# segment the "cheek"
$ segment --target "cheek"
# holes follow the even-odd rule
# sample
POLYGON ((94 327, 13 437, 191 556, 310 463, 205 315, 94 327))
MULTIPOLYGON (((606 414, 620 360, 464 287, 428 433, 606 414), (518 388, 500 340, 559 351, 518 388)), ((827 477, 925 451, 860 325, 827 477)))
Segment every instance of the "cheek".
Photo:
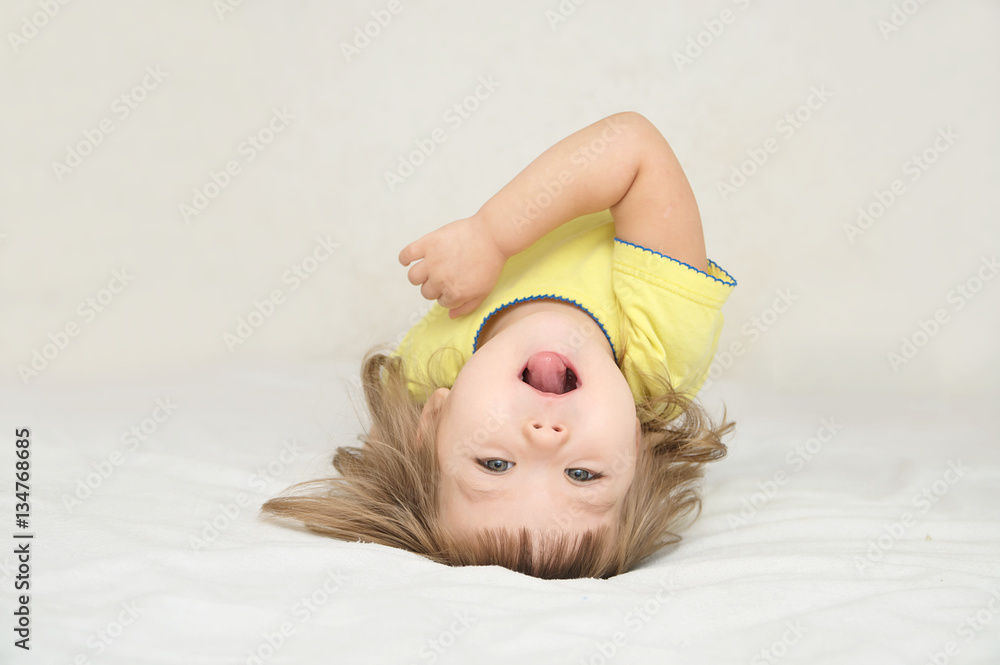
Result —
POLYGON ((449 490, 443 487, 439 493, 438 506, 438 519, 441 526, 452 534, 460 536, 468 536, 476 531, 475 522, 468 505, 461 503, 464 499, 459 491, 453 487, 449 490))
POLYGON ((636 410, 630 394, 623 399, 621 395, 609 395, 603 398, 596 399, 584 405, 579 413, 587 424, 587 429, 591 431, 600 432, 601 438, 615 449, 620 450, 627 448, 634 451, 636 435, 636 410))
POLYGON ((449 421, 456 436, 478 444, 510 424, 518 404, 518 396, 510 377, 495 375, 490 378, 479 381, 471 380, 453 388, 449 407, 449 421))
POLYGON ((459 456, 452 446, 441 446, 438 450, 437 462, 439 473, 439 481, 442 493, 447 486, 458 472, 459 456))
POLYGON ((452 508, 451 503, 453 495, 448 490, 448 483, 443 477, 441 485, 438 491, 437 506, 438 519, 443 526, 450 526, 452 523, 452 508))
POLYGON ((635 475, 636 467, 636 457, 629 452, 625 453, 617 454, 611 463, 611 471, 616 477, 615 481, 617 489, 623 493, 630 486, 635 475))
POLYGON ((453 422, 449 422, 443 437, 438 439, 437 460, 440 475, 441 489, 445 494, 455 494, 460 493, 456 485, 459 474, 469 474, 471 465, 478 456, 483 438, 481 426, 476 427, 481 421, 474 417, 470 418, 467 411, 463 417, 455 418, 453 422))
POLYGON ((635 399, 628 383, 621 371, 614 364, 608 364, 596 379, 595 385, 598 389, 591 396, 592 404, 594 408, 600 407, 607 410, 612 410, 616 413, 629 413, 631 418, 635 418, 635 399))

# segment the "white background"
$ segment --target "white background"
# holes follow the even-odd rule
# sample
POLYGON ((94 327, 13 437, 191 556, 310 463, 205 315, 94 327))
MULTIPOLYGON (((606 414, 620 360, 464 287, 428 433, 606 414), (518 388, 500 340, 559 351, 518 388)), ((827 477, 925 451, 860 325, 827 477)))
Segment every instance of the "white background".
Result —
POLYGON ((344 50, 387 3, 245 2, 228 12, 209 2, 131 3, 71 2, 47 18, 36 1, 5 2, 0 24, 6 34, 0 53, 3 122, 0 126, 0 369, 12 387, 83 384, 180 372, 207 365, 280 361, 358 360, 370 346, 393 343, 428 307, 395 259, 401 246, 445 223, 471 214, 546 147, 572 132, 616 111, 635 110, 649 118, 670 141, 687 171, 702 210, 709 255, 738 279, 720 349, 741 344, 732 360, 721 356, 714 374, 777 391, 977 394, 997 388, 1000 280, 987 281, 970 301, 948 294, 1000 250, 997 213, 1000 7, 988 1, 910 3, 898 30, 879 28, 895 11, 891 2, 793 3, 516 2, 490 3, 401 2, 385 27, 369 24, 369 44, 348 55, 344 50), (232 352, 223 339, 276 287, 287 298, 232 352), (232 159, 241 169, 201 213, 185 221, 180 209, 232 159), (410 176, 392 189, 384 176, 439 127, 446 137, 410 176), (718 186, 771 137, 779 147, 735 193, 722 197, 718 186), (897 178, 904 188, 884 213, 851 242, 845 230, 897 178), (311 254, 321 236, 339 246, 297 290, 282 275, 311 254), (276 108, 295 116, 250 163, 240 143, 267 127, 276 108), (958 138, 914 181, 906 165, 948 127, 958 138), (481 76, 499 83, 457 127, 444 114, 475 92, 481 76), (107 117, 114 127, 69 173, 54 171, 107 117), (80 304, 99 296, 117 269, 134 279, 93 317, 80 304), (124 118, 120 98, 142 84, 148 67, 163 72, 124 118), (901 352, 904 336, 922 345, 914 359, 893 368, 887 354, 901 352), (920 325, 941 309, 949 317, 933 336, 923 337, 920 325), (768 312, 780 290, 793 294, 794 304, 778 317, 768 312), (790 135, 777 124, 797 109, 805 121, 790 135), (815 109, 801 108, 816 87, 832 94, 815 109), (80 330, 61 350, 52 345, 69 323, 80 330), (770 322, 762 334, 750 334, 754 316, 770 322))
POLYGON ((997 212, 1000 6, 994 1, 687 2, 402 2, 384 27, 373 21, 389 2, 247 1, 221 14, 212 0, 158 2, 8 0, 0 13, 0 533, 0 663, 235 664, 282 663, 767 663, 942 663, 996 663, 1000 647, 1000 493, 997 436, 999 278, 976 284, 979 267, 1000 252, 997 212), (717 366, 703 395, 714 412, 723 402, 737 425, 728 457, 706 473, 703 512, 678 545, 609 580, 539 580, 496 567, 450 568, 395 548, 333 540, 260 518, 259 505, 299 481, 326 476, 334 447, 353 444, 360 429, 356 369, 367 348, 396 342, 428 307, 395 259, 401 246, 446 222, 470 215, 545 148, 576 130, 623 109, 640 112, 660 128, 682 161, 702 209, 709 255, 740 281, 728 304, 717 366), (31 431, 31 652, 14 648, 14 436, 18 427, 31 431), (286 299, 232 352, 223 339, 276 288, 286 299), (440 127, 446 139, 401 183, 390 189, 385 176, 440 127), (240 170, 203 210, 186 221, 180 210, 234 159, 240 170), (738 190, 723 198, 718 187, 771 139, 778 147, 738 190), (312 255, 320 237, 338 245, 297 290, 282 275, 312 255), (844 230, 898 180, 896 200, 851 242, 844 230), (950 128, 955 140, 916 181, 907 163, 950 128), (244 141, 268 127, 276 110, 295 116, 251 162, 244 141), (903 337, 922 343, 916 356, 893 369, 886 354, 901 351, 903 337), (367 28, 375 36, 348 59, 342 47, 367 28), (69 172, 53 167, 82 145, 88 154, 69 172), (473 111, 458 125, 444 115, 467 100, 473 111), (948 320, 929 335, 920 327, 939 309, 948 320), (791 136, 780 124, 790 112, 806 117, 791 136), (130 280, 120 293, 105 291, 117 270, 130 280), (497 82, 494 92, 474 98, 480 78, 497 82), (955 299, 959 284, 980 288, 970 301, 955 299), (269 646, 286 623, 292 632, 276 650, 269 646), (88 297, 107 301, 92 316, 88 297), (899 30, 879 30, 896 13, 899 30), (302 618, 302 598, 318 605, 302 618))

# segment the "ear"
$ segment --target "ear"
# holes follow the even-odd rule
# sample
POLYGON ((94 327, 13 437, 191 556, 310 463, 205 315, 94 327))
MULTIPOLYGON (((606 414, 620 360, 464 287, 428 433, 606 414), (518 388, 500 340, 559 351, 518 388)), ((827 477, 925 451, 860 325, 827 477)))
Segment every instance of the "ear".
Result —
POLYGON ((636 446, 635 451, 636 455, 636 459, 638 459, 642 444, 642 425, 637 415, 636 420, 636 446))
MULTIPOLYGON (((450 389, 446 388, 439 388, 432 392, 425 404, 421 412, 420 421, 420 433, 427 431, 433 422, 438 419, 450 393, 450 389)), ((418 436, 417 445, 424 445, 423 436, 418 436)))

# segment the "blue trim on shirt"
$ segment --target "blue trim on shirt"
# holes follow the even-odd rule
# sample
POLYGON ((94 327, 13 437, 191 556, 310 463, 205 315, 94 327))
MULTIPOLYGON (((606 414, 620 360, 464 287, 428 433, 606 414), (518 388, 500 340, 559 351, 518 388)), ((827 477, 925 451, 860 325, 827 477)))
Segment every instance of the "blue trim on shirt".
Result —
POLYGON ((728 286, 736 286, 737 282, 730 274, 713 261, 709 260, 708 263, 714 266, 730 280, 728 282, 696 268, 688 264, 656 251, 615 237, 614 241, 646 251, 684 266, 696 272, 728 286))
POLYGON ((597 324, 605 335, 612 349, 616 364, 618 361, 617 353, 610 336, 604 326, 591 311, 578 302, 574 300, 560 296, 552 295, 537 295, 522 298, 518 298, 498 307, 493 310, 485 317, 477 330, 474 340, 473 347, 473 353, 477 351, 478 339, 480 334, 487 321, 497 312, 515 304, 526 301, 540 299, 555 299, 570 303, 575 305, 587 313, 597 324))

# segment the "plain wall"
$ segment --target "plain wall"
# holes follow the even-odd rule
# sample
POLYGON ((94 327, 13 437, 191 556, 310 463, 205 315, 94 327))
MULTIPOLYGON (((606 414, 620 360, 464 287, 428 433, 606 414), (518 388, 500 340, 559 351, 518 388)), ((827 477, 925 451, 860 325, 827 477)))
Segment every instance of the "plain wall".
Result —
POLYGON ((0 366, 5 381, 28 388, 181 372, 216 364, 357 359, 375 343, 393 344, 428 307, 395 259, 402 246, 444 223, 470 215, 546 147, 614 111, 637 110, 658 126, 681 159, 700 204, 709 255, 740 282, 724 310, 727 322, 714 375, 779 391, 844 391, 969 394, 997 388, 1000 280, 988 266, 1000 250, 997 207, 1000 5, 994 2, 652 2, 320 2, 45 2, 10 0, 0 14, 5 40, 0 49, 0 366), (223 337, 277 288, 285 298, 243 344, 230 351, 223 337), (440 127, 444 139, 403 182, 390 187, 385 176, 440 127), (299 286, 285 273, 313 254, 320 238, 337 245, 299 286), (186 219, 182 211, 214 178, 221 186, 205 209, 186 219), (260 152, 244 142, 273 123, 280 129, 260 152), (24 380, 19 369, 47 350, 45 368, 24 380), (863 207, 885 212, 849 237, 863 207), (119 292, 99 312, 86 303, 111 286, 119 292), (69 151, 88 152, 74 168, 65 169, 69 151), (465 103, 470 110, 459 124, 449 109, 465 103), (904 337, 914 344, 915 357, 904 359, 904 337), (730 180, 739 168, 752 174, 744 182, 730 180), (912 160, 927 151, 925 171, 912 160), (723 194, 724 181, 741 185, 723 194))

